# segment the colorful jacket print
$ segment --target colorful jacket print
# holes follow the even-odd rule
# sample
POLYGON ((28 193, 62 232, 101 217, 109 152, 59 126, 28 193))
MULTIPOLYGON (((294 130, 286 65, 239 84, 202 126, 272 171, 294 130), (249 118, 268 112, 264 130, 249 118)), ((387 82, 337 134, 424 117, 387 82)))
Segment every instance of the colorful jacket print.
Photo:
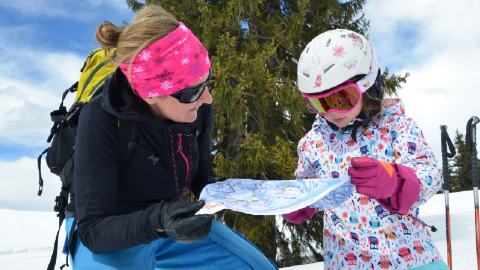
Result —
POLYGON ((351 191, 347 195, 334 191, 324 201, 324 233, 325 269, 407 269, 431 263, 442 259, 432 240, 427 226, 419 222, 418 207, 428 201, 441 187, 443 180, 432 151, 425 140, 421 130, 416 122, 406 116, 403 102, 399 99, 386 99, 384 105, 382 117, 375 119, 366 130, 358 130, 356 143, 351 137, 351 130, 333 130, 323 117, 317 117, 312 128, 300 141, 298 147, 299 162, 295 174, 297 179, 314 178, 320 179, 346 177, 352 157, 367 156, 390 163, 394 162, 412 168, 420 180, 421 189, 417 202, 410 208, 409 215, 403 216, 387 212, 376 200, 358 193, 347 185, 338 190, 351 191), (343 199, 338 203, 333 203, 340 198, 343 199))

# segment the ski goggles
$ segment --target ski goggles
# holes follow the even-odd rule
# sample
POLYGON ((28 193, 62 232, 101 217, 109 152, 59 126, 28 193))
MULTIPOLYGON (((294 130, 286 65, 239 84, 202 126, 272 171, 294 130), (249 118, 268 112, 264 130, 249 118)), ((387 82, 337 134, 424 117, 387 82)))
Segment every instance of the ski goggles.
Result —
POLYGON ((332 112, 347 113, 353 110, 359 103, 362 97, 361 92, 357 84, 354 80, 348 80, 345 84, 326 93, 314 94, 310 94, 302 93, 302 95, 307 104, 318 114, 321 116, 326 116, 332 112))
POLYGON ((208 77, 205 83, 203 83, 198 86, 194 88, 187 88, 179 91, 170 95, 171 96, 175 98, 180 102, 185 104, 192 103, 198 100, 202 95, 206 88, 210 83, 211 76, 213 71, 212 68, 210 68, 208 77))

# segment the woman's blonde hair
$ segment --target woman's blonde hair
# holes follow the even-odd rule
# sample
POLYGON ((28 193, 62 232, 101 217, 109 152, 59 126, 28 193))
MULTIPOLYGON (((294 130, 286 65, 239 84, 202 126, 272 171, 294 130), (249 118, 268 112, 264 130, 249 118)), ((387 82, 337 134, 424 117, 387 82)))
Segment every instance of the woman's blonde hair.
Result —
POLYGON ((98 26, 95 37, 99 45, 105 50, 116 48, 110 58, 113 63, 118 64, 123 63, 130 60, 130 65, 128 69, 128 74, 130 75, 131 65, 135 56, 148 46, 172 32, 179 27, 179 22, 169 13, 159 6, 151 5, 139 11, 128 25, 123 30, 117 27, 112 23, 107 21, 103 22, 98 26))

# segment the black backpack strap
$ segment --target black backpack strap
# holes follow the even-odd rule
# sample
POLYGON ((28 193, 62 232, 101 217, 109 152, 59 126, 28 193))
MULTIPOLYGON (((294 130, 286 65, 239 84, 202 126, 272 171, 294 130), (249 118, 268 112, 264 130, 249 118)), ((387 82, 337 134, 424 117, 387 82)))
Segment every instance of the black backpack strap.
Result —
POLYGON ((59 268, 62 270, 65 266, 69 267, 70 266, 68 263, 68 254, 70 254, 72 256, 72 260, 74 257, 77 240, 77 231, 76 227, 77 223, 77 219, 75 215, 74 218, 69 234, 68 243, 66 249, 67 254, 66 259, 66 263, 59 268))
POLYGON ((69 191, 65 189, 62 189, 59 196, 56 197, 56 204, 54 210, 58 212, 57 217, 59 217, 59 227, 54 244, 54 249, 47 270, 54 270, 55 264, 56 264, 58 245, 58 238, 60 230, 64 220, 65 220, 65 208, 68 202, 68 199, 69 191))
POLYGON ((65 98, 66 98, 66 95, 70 92, 72 93, 77 91, 79 81, 78 83, 78 81, 72 85, 69 89, 65 90, 62 96, 62 101, 60 107, 63 107, 63 103, 65 98))
POLYGON ((51 119, 54 123, 51 129, 51 132, 47 140, 48 143, 50 143, 52 139, 58 128, 60 122, 66 120, 67 120, 67 110, 65 106, 63 104, 64 100, 69 92, 73 92, 77 91, 78 83, 78 81, 66 90, 64 92, 62 96, 62 100, 58 110, 53 111, 50 113, 51 119))
MULTIPOLYGON (((132 153, 135 151, 139 152, 141 155, 150 160, 152 160, 154 166, 160 159, 160 158, 154 155, 153 152, 152 152, 141 146, 136 142, 130 141, 129 142, 127 146, 127 153, 132 153)), ((131 156, 131 154, 122 162, 124 164, 128 162, 128 161, 131 156)))
POLYGON ((139 135, 139 125, 137 121, 131 121, 119 118, 118 117, 119 133, 119 147, 120 145, 119 154, 119 167, 123 169, 131 157, 133 153, 133 149, 128 149, 128 144, 131 142, 137 142, 139 135))
POLYGON ((37 160, 38 161, 39 179, 39 185, 38 196, 41 196, 43 191, 43 181, 41 173, 41 162, 42 156, 46 153, 47 153, 50 148, 50 147, 46 149, 40 154, 40 155, 37 160))
POLYGON ((120 153, 119 164, 122 173, 128 167, 128 163, 135 150, 136 151, 146 158, 152 161, 154 166, 160 159, 160 157, 149 150, 145 148, 138 144, 139 130, 139 125, 138 121, 127 120, 119 118, 119 137, 120 153))

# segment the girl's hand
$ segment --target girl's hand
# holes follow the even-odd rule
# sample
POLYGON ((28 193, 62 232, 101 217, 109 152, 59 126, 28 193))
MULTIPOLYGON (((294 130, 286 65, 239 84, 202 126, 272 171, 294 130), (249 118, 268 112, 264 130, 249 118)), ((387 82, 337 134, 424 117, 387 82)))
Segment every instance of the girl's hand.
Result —
POLYGON ((417 200, 420 190, 420 181, 413 170, 411 168, 398 164, 389 164, 372 158, 364 157, 352 158, 352 165, 349 169, 348 173, 351 177, 351 183, 355 185, 358 193, 364 194, 374 199, 388 211, 403 214, 408 213, 409 209, 417 200))
POLYGON ((282 216, 286 219, 292 223, 296 224, 300 224, 306 220, 308 218, 312 218, 314 215, 316 211, 315 208, 306 207, 288 214, 283 214, 282 216))
POLYGON ((367 157, 353 157, 348 173, 351 177, 351 183, 355 185, 358 193, 364 194, 374 199, 387 199, 393 194, 397 186, 397 175, 394 167, 387 163, 379 160, 367 157))

